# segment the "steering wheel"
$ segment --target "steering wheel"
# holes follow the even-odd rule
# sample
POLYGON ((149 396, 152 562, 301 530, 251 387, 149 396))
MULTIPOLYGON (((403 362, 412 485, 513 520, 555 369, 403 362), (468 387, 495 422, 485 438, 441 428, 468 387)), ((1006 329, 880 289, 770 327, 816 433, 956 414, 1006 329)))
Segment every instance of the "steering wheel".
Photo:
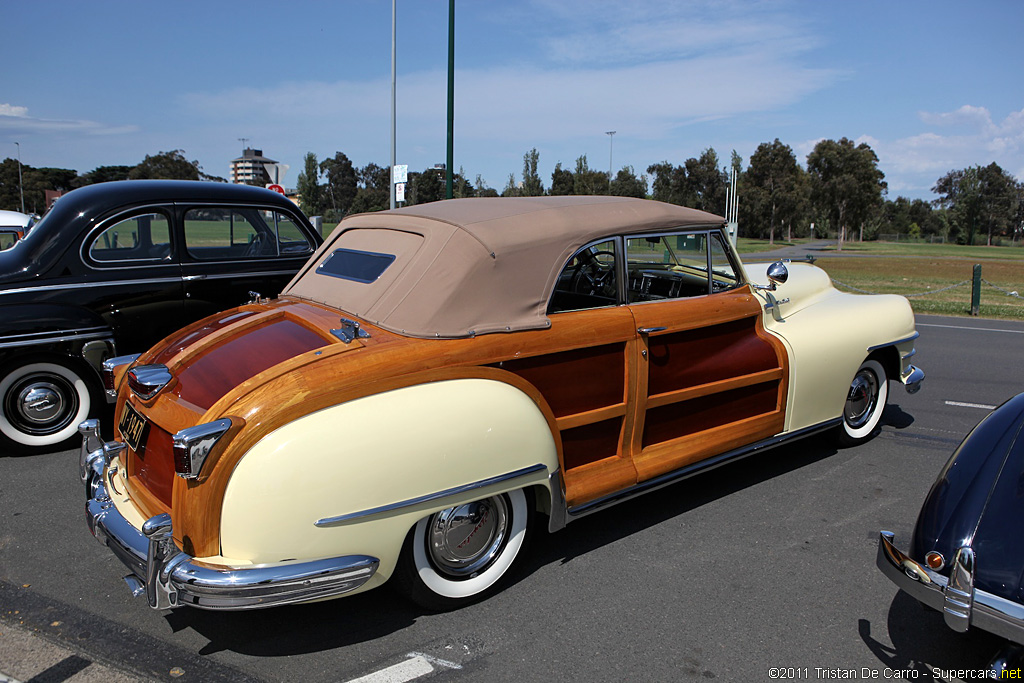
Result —
POLYGON ((586 260, 582 255, 574 269, 570 287, 573 292, 579 294, 603 296, 614 298, 616 294, 614 286, 615 256, 613 252, 607 251, 586 252, 586 260), (599 260, 599 256, 607 256, 611 258, 611 264, 604 264, 599 260))

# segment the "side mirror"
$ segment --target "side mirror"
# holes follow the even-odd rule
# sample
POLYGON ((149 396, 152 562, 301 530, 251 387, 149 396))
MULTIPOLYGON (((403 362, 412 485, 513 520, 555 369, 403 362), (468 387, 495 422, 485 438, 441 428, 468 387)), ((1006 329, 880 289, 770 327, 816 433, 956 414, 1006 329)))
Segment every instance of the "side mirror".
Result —
POLYGON ((778 285, 783 284, 788 280, 788 270, 785 264, 781 261, 776 261, 769 266, 767 270, 768 285, 762 285, 751 283, 752 289, 759 291, 775 291, 778 285))
POLYGON ((767 277, 773 285, 777 285, 786 283, 788 279, 788 270, 784 263, 778 260, 770 265, 767 270, 767 277))

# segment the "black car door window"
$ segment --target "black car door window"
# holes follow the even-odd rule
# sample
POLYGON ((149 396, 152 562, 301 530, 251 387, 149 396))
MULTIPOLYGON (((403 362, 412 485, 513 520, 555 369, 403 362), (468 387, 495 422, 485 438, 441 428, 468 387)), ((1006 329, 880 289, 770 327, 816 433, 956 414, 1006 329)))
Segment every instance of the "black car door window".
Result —
POLYGON ((189 209, 184 216, 184 232, 187 253, 196 260, 235 260, 310 253, 313 249, 306 236, 291 218, 276 211, 245 207, 234 208, 211 207, 189 209))
POLYGON ((100 263, 110 263, 144 261, 161 261, 171 257, 171 241, 168 217, 162 213, 147 212, 118 220, 98 234, 90 244, 88 254, 91 259, 100 263))

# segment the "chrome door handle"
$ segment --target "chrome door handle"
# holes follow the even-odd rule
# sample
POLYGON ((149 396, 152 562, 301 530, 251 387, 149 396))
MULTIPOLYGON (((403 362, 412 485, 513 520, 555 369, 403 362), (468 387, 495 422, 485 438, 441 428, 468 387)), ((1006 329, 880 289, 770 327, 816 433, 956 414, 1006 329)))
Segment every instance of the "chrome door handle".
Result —
POLYGON ((183 276, 182 279, 184 281, 188 281, 203 280, 207 278, 207 275, 203 274, 198 275, 191 275, 183 276))
POLYGON ((650 335, 650 334, 666 330, 667 328, 663 326, 658 326, 654 327, 642 327, 637 330, 639 334, 646 335, 650 335))

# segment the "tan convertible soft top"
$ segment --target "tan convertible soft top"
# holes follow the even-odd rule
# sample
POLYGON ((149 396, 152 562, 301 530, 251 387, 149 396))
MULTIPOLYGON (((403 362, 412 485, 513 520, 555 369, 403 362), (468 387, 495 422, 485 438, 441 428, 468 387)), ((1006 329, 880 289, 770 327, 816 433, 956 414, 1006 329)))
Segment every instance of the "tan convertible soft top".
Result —
POLYGON ((564 197, 455 199, 382 212, 355 215, 344 219, 282 294, 324 303, 392 331, 412 336, 453 338, 493 332, 543 328, 550 324, 545 312, 557 278, 569 258, 584 245, 608 237, 686 227, 723 225, 724 218, 705 212, 649 200, 602 196, 570 196, 564 197), (396 257, 376 280, 368 282, 332 277, 316 271, 338 249, 396 257))

